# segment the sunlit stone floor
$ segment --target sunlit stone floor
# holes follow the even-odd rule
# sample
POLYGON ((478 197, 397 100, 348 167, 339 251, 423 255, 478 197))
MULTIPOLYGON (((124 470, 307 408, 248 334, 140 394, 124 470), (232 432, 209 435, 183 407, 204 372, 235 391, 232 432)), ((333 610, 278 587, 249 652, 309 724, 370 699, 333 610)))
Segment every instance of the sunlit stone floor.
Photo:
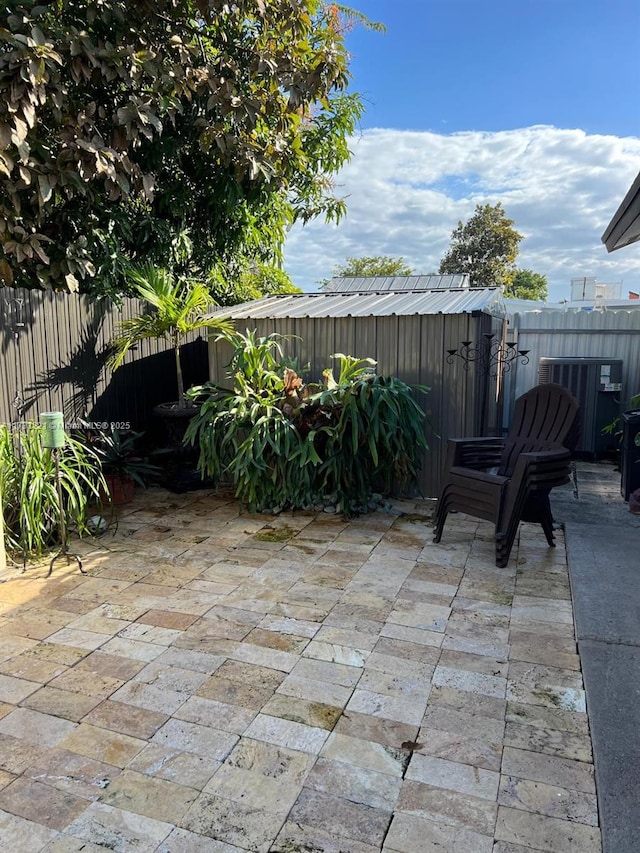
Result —
POLYGON ((451 515, 441 545, 431 544, 431 504, 408 502, 347 522, 331 513, 247 516, 230 498, 205 491, 179 496, 152 489, 139 495, 101 539, 72 544, 83 554, 87 576, 59 561, 50 579, 42 566, 0 576, 0 847, 13 853, 47 851, 193 853, 276 853, 527 853, 589 853, 601 851, 590 738, 561 531, 556 549, 548 549, 541 529, 524 525, 508 569, 495 568, 490 525, 451 515))

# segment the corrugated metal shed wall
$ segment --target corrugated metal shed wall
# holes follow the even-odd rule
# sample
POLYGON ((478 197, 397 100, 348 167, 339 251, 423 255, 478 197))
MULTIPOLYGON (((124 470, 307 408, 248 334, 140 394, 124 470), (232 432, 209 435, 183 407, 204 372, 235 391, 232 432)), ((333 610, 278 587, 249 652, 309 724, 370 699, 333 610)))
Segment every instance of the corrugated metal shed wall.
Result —
POLYGON ((640 391, 640 310, 574 311, 567 311, 513 314, 509 326, 518 342, 518 349, 530 349, 528 366, 518 365, 513 374, 507 377, 507 398, 510 404, 505 407, 505 422, 509 417, 515 398, 537 384, 539 358, 544 357, 595 357, 618 358, 623 360, 623 383, 622 402, 640 391))
MULTIPOLYGON (((151 406, 175 397, 177 393, 174 358, 170 342, 150 340, 142 342, 135 351, 128 354, 123 365, 114 373, 104 365, 106 349, 116 330, 118 322, 139 315, 145 308, 137 299, 125 299, 119 308, 106 301, 98 302, 77 295, 38 290, 0 288, 0 423, 37 420, 42 411, 62 410, 69 424, 81 418, 112 423, 130 423, 135 430, 146 430, 151 424, 151 406), (16 406, 21 399, 25 405, 16 406)), ((186 386, 205 381, 207 374, 207 343, 196 332, 188 338, 181 352, 186 386)))
MULTIPOLYGON (((426 432, 430 449, 424 459, 420 487, 424 496, 434 496, 438 494, 447 441, 449 437, 471 436, 478 433, 480 418, 478 408, 480 393, 479 379, 473 370, 466 372, 460 363, 446 365, 446 350, 458 347, 463 339, 478 340, 483 333, 491 332, 501 334, 502 320, 484 313, 353 317, 243 318, 239 312, 234 314, 238 330, 255 329, 261 337, 273 333, 299 336, 288 341, 285 347, 287 354, 298 359, 300 365, 310 364, 309 380, 319 379, 324 368, 331 366, 330 355, 338 352, 377 359, 379 373, 396 375, 408 383, 428 386, 432 391, 417 396, 430 417, 433 427, 426 432)), ((213 337, 210 341, 210 375, 213 382, 226 385, 226 368, 230 354, 228 345, 215 344, 213 337)), ((495 422, 497 408, 493 398, 487 423, 495 422)))

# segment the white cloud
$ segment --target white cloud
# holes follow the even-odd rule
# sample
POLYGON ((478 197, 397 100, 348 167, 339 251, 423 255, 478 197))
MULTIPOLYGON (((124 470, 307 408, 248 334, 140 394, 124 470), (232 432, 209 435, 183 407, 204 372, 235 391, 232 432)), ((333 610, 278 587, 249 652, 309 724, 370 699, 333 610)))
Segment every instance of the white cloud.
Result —
POLYGON ((517 265, 548 275, 551 299, 568 297, 571 277, 594 276, 600 281, 623 281, 623 291, 640 288, 640 246, 636 244, 608 255, 599 238, 640 168, 640 139, 586 134, 582 131, 536 126, 519 130, 495 132, 462 132, 451 135, 383 129, 368 129, 352 141, 353 158, 337 177, 339 194, 348 196, 348 214, 338 227, 317 221, 304 227, 296 225, 289 234, 285 252, 286 268, 296 284, 307 290, 317 289, 317 280, 329 277, 334 266, 349 256, 378 255, 402 256, 419 273, 434 272, 448 246, 453 228, 474 213, 475 205, 501 201, 519 231, 525 235, 517 265))

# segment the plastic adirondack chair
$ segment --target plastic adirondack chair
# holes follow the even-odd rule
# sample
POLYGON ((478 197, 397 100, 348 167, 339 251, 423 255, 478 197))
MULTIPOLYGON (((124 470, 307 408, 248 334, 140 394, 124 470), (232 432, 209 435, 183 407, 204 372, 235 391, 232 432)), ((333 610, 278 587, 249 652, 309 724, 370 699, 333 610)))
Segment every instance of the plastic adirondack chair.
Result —
POLYGON ((552 488, 569 482, 571 450, 576 446, 579 437, 578 402, 568 390, 558 385, 544 384, 533 388, 516 400, 514 419, 507 439, 489 438, 449 439, 444 480, 436 514, 434 542, 440 542, 448 512, 457 511, 493 522, 496 530, 496 566, 503 567, 507 565, 520 521, 536 522, 542 526, 549 546, 554 548, 553 523, 548 494, 552 488))

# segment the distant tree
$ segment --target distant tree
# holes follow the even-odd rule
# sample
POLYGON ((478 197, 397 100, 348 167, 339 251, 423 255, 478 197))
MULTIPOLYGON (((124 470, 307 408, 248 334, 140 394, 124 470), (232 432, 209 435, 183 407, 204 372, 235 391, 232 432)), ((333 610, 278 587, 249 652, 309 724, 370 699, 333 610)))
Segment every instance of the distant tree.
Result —
POLYGON ((512 282, 505 289, 505 296, 520 299, 545 301, 548 297, 548 288, 547 277, 542 274, 536 273, 529 269, 520 269, 515 272, 512 282))
POLYGON ((405 262, 403 257, 395 258, 391 256, 364 256, 359 258, 347 257, 345 263, 336 265, 333 271, 333 277, 360 277, 383 276, 406 276, 411 275, 415 272, 405 262))
POLYGON ((292 281, 286 272, 279 268, 268 264, 253 262, 249 264, 220 265, 212 269, 207 279, 209 290, 216 302, 222 305, 229 305, 247 302, 266 296, 280 294, 293 294, 302 292, 292 281))
POLYGON ((440 274, 469 274, 472 287, 510 286, 516 273, 515 264, 519 250, 519 243, 524 237, 513 228, 514 221, 507 217, 500 202, 495 205, 477 205, 473 216, 464 224, 461 220, 452 233, 451 245, 440 264, 439 270, 440 274))
POLYGON ((14 0, 0 7, 0 248, 0 283, 117 294, 129 262, 151 261, 177 272, 206 274, 213 264, 242 257, 249 262, 277 264, 288 225, 322 215, 336 222, 345 211, 344 201, 336 196, 330 179, 349 158, 348 142, 362 109, 357 95, 347 93, 350 76, 343 21, 362 21, 357 12, 319 0, 139 0, 130 3, 123 0, 14 0))

